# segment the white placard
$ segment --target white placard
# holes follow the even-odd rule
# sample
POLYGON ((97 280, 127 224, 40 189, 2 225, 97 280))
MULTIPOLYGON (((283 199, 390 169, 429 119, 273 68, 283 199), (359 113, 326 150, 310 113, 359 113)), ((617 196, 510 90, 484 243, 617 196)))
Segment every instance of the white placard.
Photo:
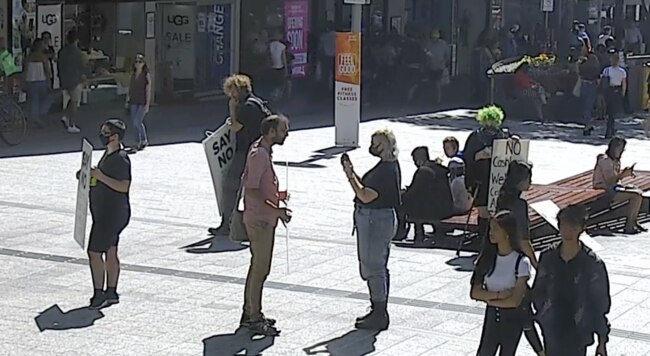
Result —
POLYGON ((223 216, 223 181, 234 158, 236 147, 236 135, 235 131, 231 129, 230 123, 230 119, 227 119, 225 124, 215 131, 202 142, 205 152, 211 174, 216 197, 220 215, 223 216))
MULTIPOLYGON (((543 201, 530 204, 530 207, 534 210, 557 231, 559 231, 559 227, 557 219, 557 214, 559 213, 560 209, 555 203, 550 200, 543 201)), ((593 251, 597 252, 604 249, 601 245, 585 232, 580 237, 581 242, 582 242, 593 251)))
MULTIPOLYGON (((55 61, 59 51, 62 47, 63 43, 61 13, 62 15, 62 4, 57 5, 39 5, 37 9, 37 34, 40 38, 43 32, 50 32, 52 40, 51 43, 55 52, 55 61)), ((55 90, 59 88, 59 80, 56 62, 53 66, 53 72, 54 81, 53 85, 55 90)))
POLYGON ((83 250, 85 246, 86 228, 86 224, 88 212, 90 187, 90 174, 92 162, 92 156, 93 146, 85 139, 83 139, 82 146, 82 159, 78 182, 75 216, 74 233, 74 239, 83 250))
POLYGON ((553 12, 554 10, 554 0, 541 0, 541 11, 546 12, 553 12))
POLYGON ((495 213, 498 197, 502 186, 505 180, 509 164, 513 161, 527 161, 528 157, 530 141, 517 139, 501 139, 499 140, 494 140, 492 151, 490 178, 488 201, 488 208, 490 212, 495 213))

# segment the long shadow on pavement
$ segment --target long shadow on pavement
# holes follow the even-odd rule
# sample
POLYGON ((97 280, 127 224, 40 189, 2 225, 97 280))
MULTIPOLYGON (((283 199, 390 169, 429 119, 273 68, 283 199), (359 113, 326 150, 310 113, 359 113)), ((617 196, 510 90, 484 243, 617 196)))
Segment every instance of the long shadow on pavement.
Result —
POLYGON ((204 348, 203 356, 230 356, 239 355, 252 356, 261 355, 263 351, 271 347, 274 343, 275 337, 254 337, 246 328, 239 328, 234 333, 215 335, 203 340, 204 348))
POLYGON ((248 248, 248 246, 242 243, 232 242, 228 237, 222 236, 214 236, 183 247, 181 247, 187 251, 185 252, 196 254, 216 253, 229 252, 239 251, 248 248))
POLYGON ((66 312, 62 311, 59 306, 55 304, 42 312, 34 319, 40 331, 49 330, 63 330, 85 328, 93 325, 95 321, 104 317, 104 315, 101 311, 89 309, 88 307, 83 307, 70 310, 66 312))
POLYGON ((274 162, 275 165, 283 165, 287 164, 293 168, 325 168, 325 166, 314 162, 317 162, 323 160, 329 160, 335 158, 344 153, 357 149, 353 147, 339 147, 334 146, 326 148, 315 151, 308 159, 300 162, 274 162))
POLYGON ((474 272, 474 265, 478 254, 474 254, 469 256, 456 257, 445 262, 448 266, 453 266, 455 271, 464 272, 474 272))
POLYGON ((359 330, 352 330, 341 336, 329 340, 323 341, 303 349, 307 355, 328 354, 331 356, 362 356, 370 354, 375 351, 375 344, 379 331, 359 330))

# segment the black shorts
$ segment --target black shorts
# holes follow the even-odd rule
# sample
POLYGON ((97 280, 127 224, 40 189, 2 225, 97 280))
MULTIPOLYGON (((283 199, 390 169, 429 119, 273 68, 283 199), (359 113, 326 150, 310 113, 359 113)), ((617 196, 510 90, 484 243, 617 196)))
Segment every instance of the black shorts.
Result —
POLYGON ((130 220, 130 213, 117 219, 113 217, 111 218, 97 218, 93 217, 93 223, 91 228, 88 246, 88 251, 95 252, 107 252, 112 247, 118 245, 121 232, 126 228, 130 220))

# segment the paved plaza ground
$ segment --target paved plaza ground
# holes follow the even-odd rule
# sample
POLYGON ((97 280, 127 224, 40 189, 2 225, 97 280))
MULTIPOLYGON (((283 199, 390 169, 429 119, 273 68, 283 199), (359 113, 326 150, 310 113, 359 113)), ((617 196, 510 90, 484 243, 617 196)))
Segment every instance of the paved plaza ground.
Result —
MULTIPOLYGON (((292 131, 284 146, 275 148, 276 169, 283 189, 287 184, 285 161, 289 166, 288 187, 294 212, 287 246, 284 228, 278 227, 273 267, 264 295, 265 314, 278 319, 281 337, 252 340, 246 332, 236 332, 249 258, 247 247, 222 240, 210 241, 205 229, 219 222, 211 180, 202 147, 195 142, 153 146, 133 156, 132 221, 122 237, 121 250, 123 270, 120 282, 121 303, 98 312, 85 309, 92 290, 85 254, 72 239, 77 181, 73 178, 80 161, 80 152, 0 159, 0 329, 0 355, 323 355, 352 356, 371 354, 405 356, 417 355, 448 356, 475 354, 481 331, 483 305, 469 299, 470 255, 457 260, 452 250, 396 248, 391 251, 391 328, 379 334, 353 330, 354 317, 364 314, 368 305, 366 287, 359 276, 352 226, 352 194, 338 161, 341 150, 333 147, 334 128, 292 131)), ((650 234, 631 236, 614 235, 594 237, 605 248, 600 253, 609 268, 613 298, 610 355, 650 355, 650 264, 647 257, 650 246, 650 234)), ((580 130, 567 126, 512 122, 511 130, 532 141, 530 159, 534 164, 533 183, 549 183, 593 168, 597 154, 605 151, 605 141, 596 137, 585 140, 580 130)), ((367 153, 371 133, 378 128, 391 127, 397 136, 405 185, 414 171, 409 152, 418 145, 428 145, 433 155, 442 155, 441 139, 451 134, 463 141, 476 124, 461 111, 416 117, 373 121, 361 124, 361 148, 348 153, 360 173, 375 163, 367 153)), ((639 123, 628 119, 621 130, 630 139, 623 164, 638 162, 637 170, 650 170, 650 141, 642 139, 639 123)), ((518 355, 534 355, 523 340, 518 355)))

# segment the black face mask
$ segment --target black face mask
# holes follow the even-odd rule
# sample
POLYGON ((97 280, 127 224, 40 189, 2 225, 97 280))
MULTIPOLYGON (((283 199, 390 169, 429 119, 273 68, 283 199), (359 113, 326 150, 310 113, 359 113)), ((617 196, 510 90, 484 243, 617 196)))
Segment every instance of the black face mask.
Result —
POLYGON ((107 146, 110 142, 110 136, 106 136, 101 133, 100 132, 99 137, 101 142, 103 146, 107 146))
POLYGON ((380 151, 378 147, 372 146, 369 149, 369 153, 374 156, 376 157, 380 157, 382 151, 380 151))

